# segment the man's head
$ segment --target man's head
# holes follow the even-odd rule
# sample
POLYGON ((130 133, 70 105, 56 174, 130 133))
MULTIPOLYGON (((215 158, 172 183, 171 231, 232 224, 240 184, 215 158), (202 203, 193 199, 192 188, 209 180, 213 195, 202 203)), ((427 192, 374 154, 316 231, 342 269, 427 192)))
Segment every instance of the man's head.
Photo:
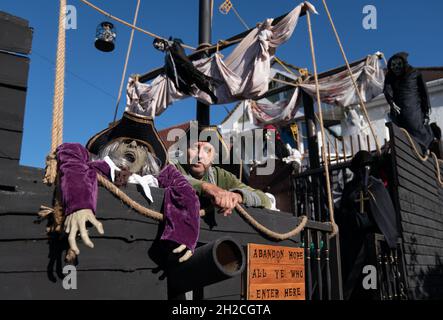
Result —
POLYGON ((154 175, 158 175, 160 171, 160 162, 151 152, 150 154, 148 147, 144 144, 131 139, 118 139, 110 142, 102 149, 100 151, 98 157, 103 160, 108 155, 111 159, 119 168, 128 170, 132 173, 138 174, 143 176, 149 174, 154 175))
POLYGON ((187 150, 188 162, 190 173, 194 178, 201 179, 210 168, 214 160, 216 155, 216 151, 214 147, 211 143, 207 142, 203 142, 199 141, 201 142, 196 142, 190 145, 187 150))

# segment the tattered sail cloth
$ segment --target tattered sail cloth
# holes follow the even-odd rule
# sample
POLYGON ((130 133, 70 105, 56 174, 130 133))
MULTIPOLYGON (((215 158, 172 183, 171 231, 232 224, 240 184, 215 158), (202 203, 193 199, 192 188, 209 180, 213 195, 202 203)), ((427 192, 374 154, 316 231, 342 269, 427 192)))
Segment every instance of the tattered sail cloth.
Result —
MULTIPOLYGON (((316 98, 316 87, 315 82, 313 79, 308 82, 300 84, 295 90, 289 101, 277 104, 272 103, 268 100, 264 99, 257 101, 246 101, 246 106, 249 112, 249 116, 253 123, 257 125, 274 124, 283 124, 292 120, 297 112, 300 105, 299 93, 301 89, 313 97, 316 98)), ((320 99, 324 103, 341 107, 345 107, 360 104, 359 98, 347 69, 323 78, 319 79, 320 99)), ((380 64, 380 60, 378 55, 374 54, 369 56, 351 68, 351 71, 364 100, 366 103, 382 93, 384 84, 385 77, 383 69, 380 64)))
MULTIPOLYGON (((256 98, 268 91, 270 78, 271 58, 276 48, 290 38, 298 22, 302 9, 306 5, 311 12, 317 14, 315 7, 308 2, 304 2, 294 9, 280 21, 272 26, 273 19, 267 19, 252 31, 241 41, 230 55, 224 61, 222 55, 218 52, 209 58, 205 58, 193 62, 197 69, 205 74, 222 82, 215 90, 215 94, 218 99, 218 104, 225 104, 240 100, 256 98)), ((165 111, 167 107, 176 101, 188 97, 177 90, 174 83, 163 74, 154 79, 150 84, 141 83, 132 78, 129 79, 127 90, 127 111, 154 117, 165 111)), ((192 95, 200 101, 207 104, 212 104, 211 98, 205 93, 196 88, 192 95)))

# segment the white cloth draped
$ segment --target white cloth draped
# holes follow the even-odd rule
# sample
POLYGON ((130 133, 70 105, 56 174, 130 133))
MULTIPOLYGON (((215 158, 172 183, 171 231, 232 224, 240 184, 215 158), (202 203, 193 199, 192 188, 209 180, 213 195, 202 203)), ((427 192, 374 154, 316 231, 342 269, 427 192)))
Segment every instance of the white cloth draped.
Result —
MULTIPOLYGON (((219 52, 210 57, 192 62, 199 71, 224 83, 216 88, 215 93, 218 99, 218 104, 225 104, 240 100, 256 98, 268 91, 269 87, 271 60, 276 48, 290 38, 298 22, 302 10, 305 5, 313 13, 317 14, 315 7, 307 1, 296 7, 281 20, 272 26, 273 19, 267 19, 252 31, 240 42, 229 56, 224 60, 219 52)), ((172 81, 163 74, 154 79, 150 84, 143 84, 130 77, 127 88, 127 111, 154 117, 165 111, 168 106, 176 101, 188 97, 178 91, 172 81)), ((205 93, 195 88, 192 96, 204 103, 212 104, 211 98, 205 93)))
MULTIPOLYGON (((128 179, 128 183, 133 184, 138 184, 142 186, 145 196, 149 199, 152 204, 154 201, 152 196, 150 187, 159 188, 159 184, 157 179, 154 176, 150 175, 141 176, 136 174, 132 174, 128 179)), ((103 160, 110 166, 111 178, 112 182, 116 181, 115 180, 115 171, 121 171, 121 169, 117 167, 110 157, 106 156, 103 160)))
MULTIPOLYGON (((250 118, 255 125, 261 126, 267 124, 283 124, 291 121, 295 116, 300 105, 299 100, 300 89, 304 91, 316 100, 316 86, 313 79, 309 82, 300 84, 288 101, 276 104, 270 103, 265 99, 256 102, 250 101, 246 102, 250 118)), ((347 69, 319 80, 320 97, 322 102, 328 104, 340 107, 346 107, 359 104, 360 102, 357 92, 347 69)), ((383 88, 385 76, 381 65, 379 56, 376 54, 369 56, 364 60, 351 68, 353 76, 362 95, 364 102, 368 102, 383 92, 383 88)))

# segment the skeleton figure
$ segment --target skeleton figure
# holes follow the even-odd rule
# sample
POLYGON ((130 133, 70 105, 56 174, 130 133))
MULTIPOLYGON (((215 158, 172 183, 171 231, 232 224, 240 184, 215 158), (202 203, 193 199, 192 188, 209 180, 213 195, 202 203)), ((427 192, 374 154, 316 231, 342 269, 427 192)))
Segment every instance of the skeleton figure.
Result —
POLYGON ((95 217, 97 197, 97 172, 107 177, 120 187, 125 185, 129 182, 139 184, 143 187, 146 197, 152 200, 149 187, 161 187, 165 189, 165 206, 164 218, 166 222, 161 240, 178 244, 173 249, 173 253, 182 253, 179 262, 187 261, 192 255, 198 237, 199 225, 199 201, 184 177, 172 165, 162 167, 166 161, 166 151, 160 140, 156 138, 156 133, 148 124, 147 120, 136 115, 125 113, 123 119, 116 125, 99 133, 88 142, 87 149, 79 144, 63 144, 57 150, 57 155, 59 166, 60 183, 62 202, 66 216, 65 223, 65 232, 69 234, 68 241, 71 249, 77 256, 80 252, 76 240, 78 232, 86 246, 93 248, 94 246, 88 235, 85 223, 90 222, 97 229, 100 234, 104 233, 103 226, 95 217))
POLYGON ((429 98, 426 85, 420 72, 416 69, 409 65, 407 58, 408 54, 404 52, 392 56, 388 63, 388 70, 385 81, 384 92, 386 98, 391 108, 391 119, 397 125, 407 130, 421 146, 423 153, 427 151, 433 139, 433 135, 429 125, 429 116, 431 109, 429 98))
POLYGON ((186 56, 185 51, 182 45, 182 41, 178 39, 175 39, 168 41, 156 38, 153 43, 153 46, 158 50, 166 53, 165 62, 165 69, 167 77, 174 83, 175 87, 186 95, 190 95, 195 91, 195 87, 204 92, 210 96, 214 104, 216 104, 218 100, 214 93, 214 89, 219 83, 218 81, 202 73, 195 67, 190 59, 186 56))

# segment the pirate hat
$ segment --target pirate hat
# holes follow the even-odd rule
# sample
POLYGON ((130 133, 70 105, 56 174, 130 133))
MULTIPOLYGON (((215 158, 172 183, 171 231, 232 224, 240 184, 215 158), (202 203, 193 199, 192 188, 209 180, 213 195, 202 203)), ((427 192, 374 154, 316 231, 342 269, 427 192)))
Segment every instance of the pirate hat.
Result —
POLYGON ((354 173, 358 172, 361 168, 365 167, 365 166, 373 164, 374 160, 375 160, 373 156, 369 152, 365 150, 361 150, 353 157, 350 168, 353 173, 354 173))
POLYGON ((151 153, 155 155, 161 162, 161 166, 164 166, 168 160, 166 149, 158 134, 151 117, 144 116, 129 112, 125 112, 122 119, 110 125, 110 127, 94 135, 88 142, 86 146, 91 153, 98 154, 103 147, 113 140, 120 139, 129 139, 134 140, 145 145, 151 153))

